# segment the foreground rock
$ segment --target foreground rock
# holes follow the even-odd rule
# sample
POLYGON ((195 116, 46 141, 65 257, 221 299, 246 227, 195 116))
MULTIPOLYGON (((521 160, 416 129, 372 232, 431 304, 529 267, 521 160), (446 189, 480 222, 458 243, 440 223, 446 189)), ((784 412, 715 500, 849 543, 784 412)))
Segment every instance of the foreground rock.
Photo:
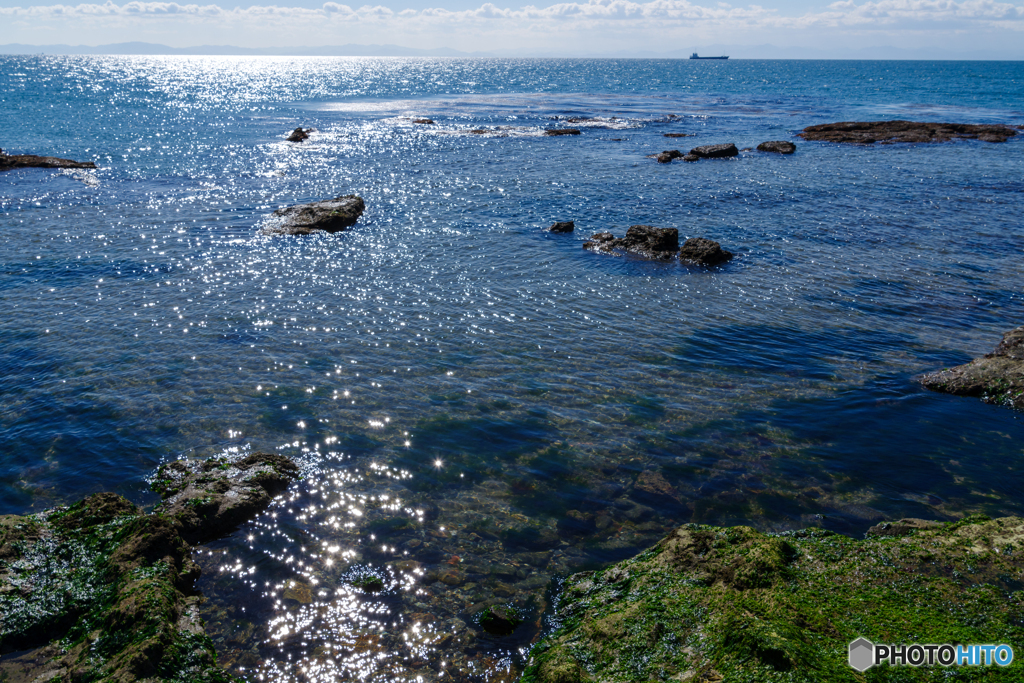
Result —
POLYGON ((160 481, 186 483, 171 499, 150 515, 114 493, 97 493, 69 507, 52 510, 37 515, 0 517, 0 654, 22 653, 0 659, 0 680, 103 681, 107 682, 158 681, 225 683, 235 680, 217 666, 213 644, 205 633, 196 608, 200 598, 191 591, 200 569, 192 560, 188 538, 203 542, 232 529, 243 508, 252 516, 270 501, 270 490, 256 491, 266 484, 275 489, 283 477, 294 476, 295 466, 272 454, 254 454, 238 462, 219 459, 198 465, 199 476, 182 474, 181 478, 167 477, 160 481), (190 518, 175 511, 190 505, 207 512, 206 497, 235 491, 250 502, 240 506, 222 505, 198 527, 187 527, 190 518))
POLYGON ((931 390, 957 395, 978 397, 986 402, 1024 410, 1024 325, 1005 333, 1000 343, 993 352, 966 364, 923 375, 918 381, 931 390))
POLYGON ((624 238, 617 239, 610 233, 598 233, 592 236, 591 240, 583 244, 584 248, 607 253, 619 250, 646 257, 665 260, 673 258, 678 250, 678 230, 674 228, 659 228, 648 225, 633 225, 628 228, 624 238))
POLYGON ((858 122, 841 122, 807 127, 798 135, 807 140, 863 144, 879 142, 884 144, 907 143, 947 142, 953 139, 976 139, 988 142, 1004 142, 1018 133, 1016 129, 1003 125, 983 125, 944 123, 927 123, 896 120, 892 121, 858 122))
POLYGON ((712 266, 727 262, 733 258, 733 254, 721 248, 720 243, 706 238, 698 237, 688 239, 680 250, 678 255, 681 261, 692 263, 697 265, 712 266))
POLYGON ((562 234, 567 233, 572 233, 574 230, 574 221, 564 221, 562 222, 556 222, 548 228, 549 232, 562 234))
POLYGON ((365 209, 364 201, 356 195, 345 195, 332 199, 284 208, 275 211, 269 223, 261 229, 262 234, 285 235, 308 235, 318 231, 333 233, 341 231, 355 224, 365 209))
POLYGON ((176 519, 181 525, 182 536, 191 543, 200 543, 229 532, 267 507, 272 499, 298 477, 298 469, 294 462, 285 456, 267 453, 256 453, 239 460, 216 458, 205 460, 179 460, 160 466, 152 488, 165 499, 153 512, 176 519))
POLYGON ((61 158, 31 155, 9 155, 0 151, 0 172, 4 172, 22 168, 52 168, 61 169, 65 168, 76 169, 95 169, 96 165, 92 162, 80 162, 61 158))
POLYGON ((289 136, 287 137, 287 141, 292 142, 301 142, 309 138, 309 134, 313 129, 302 129, 301 127, 293 130, 289 136))
POLYGON ((1024 519, 1013 517, 991 520, 980 516, 949 525, 904 519, 894 524, 899 533, 856 540, 818 529, 767 535, 746 527, 723 528, 691 524, 679 528, 652 549, 605 570, 575 574, 564 582, 557 610, 560 627, 534 646, 523 680, 533 683, 576 683, 606 681, 807 681, 945 680, 944 673, 969 680, 1019 681, 1021 665, 978 667, 976 679, 957 667, 880 667, 860 675, 848 663, 848 644, 861 637, 878 644, 954 644, 1019 643, 1022 636, 1022 595, 1016 591, 1024 574, 1024 519))
POLYGON ((724 158, 737 156, 739 152, 734 143, 720 144, 708 145, 696 147, 690 150, 689 154, 702 159, 709 158, 724 158))
POLYGON ((766 141, 758 145, 756 149, 762 152, 768 152, 782 154, 791 154, 795 152, 796 148, 794 143, 787 141, 766 141))

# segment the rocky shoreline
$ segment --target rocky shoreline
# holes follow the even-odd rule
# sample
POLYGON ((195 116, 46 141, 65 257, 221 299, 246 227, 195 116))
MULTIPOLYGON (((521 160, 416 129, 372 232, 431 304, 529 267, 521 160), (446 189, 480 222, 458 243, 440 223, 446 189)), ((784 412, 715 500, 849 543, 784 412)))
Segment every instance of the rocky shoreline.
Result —
MULTIPOLYGON (((562 585, 555 615, 556 628, 533 647, 523 683, 669 680, 694 683, 728 681, 786 682, 944 680, 969 673, 944 667, 880 667, 861 674, 848 664, 848 644, 862 637, 876 643, 1017 644, 1024 636, 1024 593, 1019 590, 1024 574, 1024 519, 1013 517, 991 520, 980 516, 945 524, 912 519, 874 526, 862 541, 816 528, 769 535, 744 526, 726 528, 692 524, 682 526, 648 551, 600 571, 584 572, 568 577, 562 585)), ((1020 681, 1022 665, 1015 660, 1009 667, 978 667, 977 676, 958 680, 1020 681)))
POLYGON ((191 556, 192 544, 213 540, 265 508, 271 499, 299 475, 295 463, 280 455, 256 452, 245 457, 173 462, 160 468, 153 487, 165 500, 148 514, 115 493, 98 493, 68 507, 33 515, 0 517, 0 656, 0 680, 127 683, 131 681, 157 681, 225 683, 235 679, 217 666, 215 651, 198 615, 199 599, 192 589, 200 571, 191 556))
POLYGON ((1024 325, 1005 333, 1000 343, 993 352, 966 364, 926 374, 918 380, 927 388, 935 391, 962 396, 977 397, 986 402, 1024 410, 1024 325))

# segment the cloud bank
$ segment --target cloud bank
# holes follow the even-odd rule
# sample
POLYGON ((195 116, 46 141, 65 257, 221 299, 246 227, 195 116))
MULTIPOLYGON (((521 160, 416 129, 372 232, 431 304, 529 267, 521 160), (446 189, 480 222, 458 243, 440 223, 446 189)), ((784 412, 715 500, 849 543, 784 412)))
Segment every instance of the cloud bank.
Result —
POLYGON ((271 35, 278 44, 296 44, 296 40, 338 42, 400 42, 417 47, 452 47, 460 49, 509 49, 517 45, 536 48, 557 39, 566 46, 604 40, 617 47, 633 43, 653 49, 678 48, 712 36, 766 40, 828 35, 859 36, 930 35, 932 40, 948 40, 950 36, 982 44, 991 33, 1018 37, 1024 28, 1024 5, 990 0, 841 0, 818 11, 794 15, 759 5, 736 7, 723 2, 702 5, 683 0, 653 0, 644 3, 627 0, 591 0, 512 8, 486 3, 477 8, 456 11, 439 8, 395 10, 383 5, 353 6, 330 1, 317 8, 259 5, 229 8, 213 4, 181 4, 174 2, 142 2, 14 7, 0 8, 0 43, 45 36, 51 43, 70 30, 80 37, 85 31, 111 41, 159 38, 171 44, 196 44, 197 37, 247 46, 266 45, 271 35))

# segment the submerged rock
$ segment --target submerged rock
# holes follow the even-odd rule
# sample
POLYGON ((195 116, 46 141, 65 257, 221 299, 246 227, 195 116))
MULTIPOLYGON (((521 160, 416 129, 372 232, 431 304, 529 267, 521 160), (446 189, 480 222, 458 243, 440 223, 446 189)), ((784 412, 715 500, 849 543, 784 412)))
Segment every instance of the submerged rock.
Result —
POLYGON ((597 233, 592 236, 590 241, 584 243, 583 248, 609 253, 619 250, 649 258, 664 259, 669 259, 674 257, 678 248, 678 230, 674 228, 659 228, 648 225, 635 225, 628 228, 625 237, 617 239, 610 233, 597 233))
POLYGON ((566 221, 562 222, 556 222, 549 227, 547 231, 554 233, 572 233, 574 230, 574 221, 566 221))
POLYGON ((560 129, 548 129, 544 131, 544 136, 580 135, 581 133, 580 129, 570 128, 562 128, 560 129))
POLYGON ((1017 130, 1009 126, 986 124, 981 125, 948 123, 930 123, 895 120, 891 121, 857 122, 841 122, 807 127, 798 135, 806 140, 864 144, 879 142, 884 144, 945 142, 955 139, 976 139, 988 142, 1003 142, 1017 134, 1017 130))
POLYGON ((1000 343, 993 352, 966 364, 926 374, 918 379, 924 386, 932 390, 956 395, 978 397, 986 402, 1024 410, 1024 325, 1005 333, 1000 343))
POLYGON ((263 234, 284 235, 308 235, 316 231, 324 231, 330 233, 339 232, 355 224, 365 209, 364 201, 358 195, 345 195, 332 199, 279 209, 275 211, 271 220, 261 231, 263 234))
POLYGON ((720 243, 706 238, 699 237, 688 239, 679 251, 678 255, 681 261, 707 266, 717 265, 728 261, 733 258, 733 254, 721 248, 720 243))
MULTIPOLYGON (((560 626, 533 647, 523 679, 537 683, 574 683, 635 680, 718 681, 867 681, 849 666, 847 645, 861 637, 876 643, 1014 643, 1021 638, 1021 594, 1017 590, 1024 572, 1024 554, 1016 551, 1024 539, 1024 519, 1013 517, 991 520, 980 517, 949 524, 918 524, 904 535, 858 540, 817 529, 766 535, 744 526, 725 528, 693 524, 683 525, 651 549, 605 570, 572 575, 563 583, 555 621, 560 626)), ((905 668, 909 680, 926 680, 917 673, 944 670, 938 667, 905 668)), ((990 672, 999 680, 1016 680, 1010 669, 990 672)), ((877 680, 889 680, 897 671, 882 666, 877 680)))
POLYGON ((481 612, 478 618, 481 628, 492 635, 503 636, 511 635, 524 620, 518 611, 510 606, 496 605, 488 607, 481 612))
POLYGON ((95 169, 96 165, 92 162, 80 162, 62 158, 31 155, 7 155, 0 150, 0 173, 21 168, 53 168, 60 169, 64 168, 79 169, 95 169))
POLYGON ((287 141, 292 142, 301 142, 309 138, 309 134, 313 129, 304 129, 300 127, 293 130, 289 136, 287 137, 287 141))
POLYGON ((693 136, 693 134, 679 133, 664 133, 663 136, 669 138, 677 138, 693 136))
POLYGON ((724 158, 737 156, 739 152, 734 143, 707 145, 696 147, 690 150, 690 154, 699 158, 724 158))
POLYGON ((177 467, 175 462, 163 467, 153 488, 169 499, 150 515, 114 493, 97 493, 71 506, 28 516, 0 516, 0 655, 27 650, 27 655, 0 659, 0 680, 108 681, 115 683, 150 681, 225 683, 236 680, 217 666, 214 648, 197 613, 200 599, 192 590, 200 569, 193 561, 189 539, 208 540, 228 530, 269 503, 269 493, 296 477, 295 464, 279 455, 255 454, 236 460, 220 458, 177 467), (209 505, 216 497, 245 499, 246 503, 209 505), (190 507, 201 513, 200 521, 182 511, 190 507))
POLYGON ((791 154, 795 152, 796 148, 794 143, 787 141, 768 141, 759 144, 756 149, 762 152, 769 152, 783 154, 791 154))

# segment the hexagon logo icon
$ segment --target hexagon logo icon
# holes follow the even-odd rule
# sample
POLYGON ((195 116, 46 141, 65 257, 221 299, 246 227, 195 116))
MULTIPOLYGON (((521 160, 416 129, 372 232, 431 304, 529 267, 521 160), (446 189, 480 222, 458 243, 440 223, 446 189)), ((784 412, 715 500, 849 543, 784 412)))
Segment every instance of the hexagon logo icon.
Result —
POLYGON ((873 666, 874 660, 873 652, 874 648, 873 643, 864 638, 859 638, 849 644, 848 659, 850 666, 856 670, 862 672, 873 666))

